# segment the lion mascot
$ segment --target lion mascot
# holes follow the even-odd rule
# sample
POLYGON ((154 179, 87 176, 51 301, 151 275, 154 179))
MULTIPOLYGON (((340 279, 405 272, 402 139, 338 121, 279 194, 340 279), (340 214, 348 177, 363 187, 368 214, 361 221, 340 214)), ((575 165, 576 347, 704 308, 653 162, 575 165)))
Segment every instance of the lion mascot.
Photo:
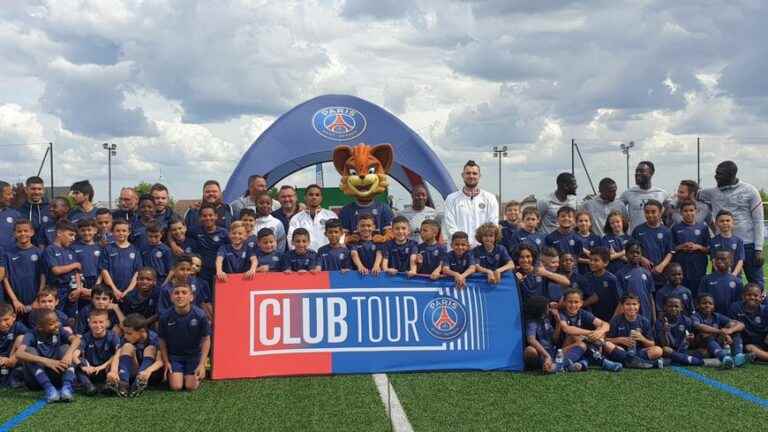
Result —
POLYGON ((375 222, 373 242, 382 243, 391 239, 391 226, 394 215, 392 210, 387 203, 375 200, 376 195, 385 192, 389 182, 387 174, 391 167, 394 160, 393 147, 389 144, 381 144, 373 146, 361 143, 353 147, 342 145, 335 148, 333 154, 333 162, 336 169, 341 175, 340 189, 348 196, 353 197, 355 201, 344 206, 341 211, 340 218, 344 230, 347 235, 346 242, 350 244, 357 242, 360 238, 356 233, 357 229, 358 217, 364 214, 369 214, 373 216, 375 222))

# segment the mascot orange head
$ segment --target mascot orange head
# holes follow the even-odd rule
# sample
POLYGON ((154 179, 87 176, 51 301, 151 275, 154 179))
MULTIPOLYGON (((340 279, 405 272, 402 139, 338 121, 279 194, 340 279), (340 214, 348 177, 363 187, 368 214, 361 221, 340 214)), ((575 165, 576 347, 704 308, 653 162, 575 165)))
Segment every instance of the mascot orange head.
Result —
POLYGON ((359 201, 366 202, 372 201, 376 195, 385 191, 388 185, 387 173, 391 167, 394 159, 393 148, 390 144, 381 144, 373 146, 361 143, 354 147, 343 145, 335 148, 333 154, 333 162, 336 169, 341 175, 340 189, 347 195, 355 198, 359 201))

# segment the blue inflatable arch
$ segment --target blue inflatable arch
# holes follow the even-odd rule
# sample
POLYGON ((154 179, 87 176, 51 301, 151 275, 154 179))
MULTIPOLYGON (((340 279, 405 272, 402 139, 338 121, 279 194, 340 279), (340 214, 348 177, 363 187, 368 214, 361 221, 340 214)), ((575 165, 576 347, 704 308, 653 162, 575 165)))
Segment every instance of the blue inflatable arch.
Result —
POLYGON ((333 148, 341 144, 353 146, 362 142, 369 144, 389 143, 393 145, 395 159, 389 175, 410 191, 416 185, 427 181, 444 197, 457 189, 447 170, 437 156, 417 134, 396 117, 380 107, 357 97, 342 95, 325 95, 304 102, 280 117, 264 132, 259 136, 243 156, 228 181, 224 193, 225 202, 230 202, 243 194, 247 189, 248 177, 255 174, 264 175, 270 188, 291 174, 309 166, 331 161, 333 148))

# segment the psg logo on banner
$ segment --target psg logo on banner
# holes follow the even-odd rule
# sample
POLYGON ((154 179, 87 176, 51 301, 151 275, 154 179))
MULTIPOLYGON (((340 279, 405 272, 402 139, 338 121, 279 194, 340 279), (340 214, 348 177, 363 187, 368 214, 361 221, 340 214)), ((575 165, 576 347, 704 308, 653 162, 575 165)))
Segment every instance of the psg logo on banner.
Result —
POLYGON ((335 141, 346 141, 354 139, 360 136, 366 129, 367 125, 367 121, 364 115, 360 112, 354 109, 346 107, 327 107, 317 111, 313 116, 312 121, 312 125, 316 132, 325 138, 335 141))
POLYGON ((429 302, 425 308, 423 321, 428 332, 433 336, 439 339, 446 340, 452 339, 460 335, 463 331, 466 325, 466 313, 463 306, 456 300, 447 296, 441 296, 429 302))

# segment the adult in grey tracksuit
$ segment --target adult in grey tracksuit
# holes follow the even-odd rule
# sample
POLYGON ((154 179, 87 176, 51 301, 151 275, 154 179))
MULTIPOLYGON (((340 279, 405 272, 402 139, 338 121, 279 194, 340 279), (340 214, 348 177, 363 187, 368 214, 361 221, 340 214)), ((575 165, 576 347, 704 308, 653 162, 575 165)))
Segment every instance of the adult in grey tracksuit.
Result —
POLYGON ((737 177, 737 165, 731 161, 724 161, 717 166, 715 176, 717 187, 703 190, 699 192, 699 199, 711 203, 712 213, 715 217, 720 210, 727 210, 733 213, 734 223, 734 234, 743 240, 745 249, 744 271, 749 282, 754 282, 764 288, 763 261, 763 255, 764 231, 762 202, 758 191, 753 185, 740 181, 737 177))

